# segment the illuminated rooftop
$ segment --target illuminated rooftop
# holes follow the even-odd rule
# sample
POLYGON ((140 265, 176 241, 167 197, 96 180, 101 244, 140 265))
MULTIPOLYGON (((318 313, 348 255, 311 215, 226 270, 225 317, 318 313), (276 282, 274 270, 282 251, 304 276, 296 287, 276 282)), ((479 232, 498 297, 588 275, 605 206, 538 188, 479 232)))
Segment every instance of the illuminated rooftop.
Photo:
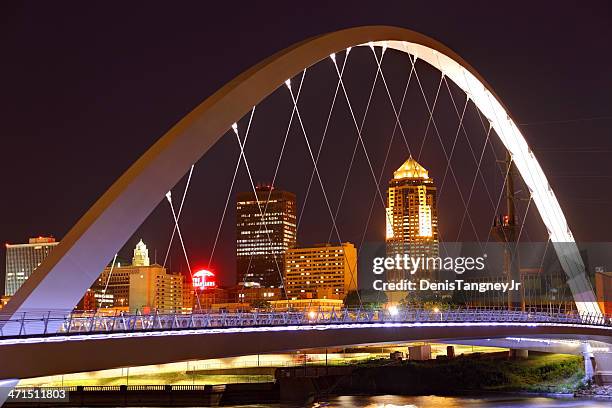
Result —
POLYGON ((394 173, 394 179, 412 178, 429 179, 428 171, 415 160, 410 156, 394 173))

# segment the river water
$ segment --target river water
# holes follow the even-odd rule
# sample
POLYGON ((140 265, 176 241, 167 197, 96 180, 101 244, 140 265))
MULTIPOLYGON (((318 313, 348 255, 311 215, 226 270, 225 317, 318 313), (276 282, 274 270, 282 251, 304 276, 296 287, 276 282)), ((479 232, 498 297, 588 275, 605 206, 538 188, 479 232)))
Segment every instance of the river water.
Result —
MULTIPOLYGON (((425 408, 461 408, 468 407, 491 408, 521 408, 528 407, 551 408, 608 408, 612 406, 612 401, 604 401, 567 398, 556 398, 525 396, 506 395, 500 396, 472 397, 413 396, 397 396, 388 395, 384 396, 346 396, 334 397, 324 401, 307 405, 305 407, 316 408, 425 408)), ((282 404, 262 405, 257 404, 253 405, 241 406, 239 408, 261 408, 265 407, 278 408, 286 408, 301 407, 305 405, 288 405, 282 404)))
POLYGON ((503 395, 503 396, 471 397, 414 396, 373 396, 369 397, 349 396, 332 398, 327 402, 312 405, 315 407, 334 407, 393 408, 427 408, 431 407, 442 408, 453 408, 474 407, 487 408, 491 407, 502 408, 544 407, 549 408, 568 408, 572 407, 589 408, 612 407, 612 401, 599 401, 568 398, 555 398, 524 396, 503 395))

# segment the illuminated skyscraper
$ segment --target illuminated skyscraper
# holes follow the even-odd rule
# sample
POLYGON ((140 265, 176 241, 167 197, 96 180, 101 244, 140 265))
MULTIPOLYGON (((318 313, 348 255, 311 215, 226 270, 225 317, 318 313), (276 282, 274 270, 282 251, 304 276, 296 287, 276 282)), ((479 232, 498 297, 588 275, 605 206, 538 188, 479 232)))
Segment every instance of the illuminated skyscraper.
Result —
MULTIPOLYGON (((438 224, 436 202, 436 187, 433 180, 428 176, 428 171, 410 156, 394 173, 394 177, 389 182, 387 193, 386 224, 386 250, 388 258, 406 254, 411 257, 438 257, 438 224)), ((410 274, 394 270, 388 274, 388 280, 393 281, 410 278, 410 274)))
POLYGON ((5 294, 8 296, 12 296, 49 254, 54 247, 59 244, 53 237, 39 237, 35 238, 30 238, 28 244, 6 244, 6 263, 5 294))
POLYGON ((237 268, 237 282, 254 282, 266 287, 280 287, 285 267, 285 251, 296 246, 296 196, 291 192, 276 190, 269 186, 258 186, 256 190, 256 195, 252 192, 237 193, 236 220, 237 268))

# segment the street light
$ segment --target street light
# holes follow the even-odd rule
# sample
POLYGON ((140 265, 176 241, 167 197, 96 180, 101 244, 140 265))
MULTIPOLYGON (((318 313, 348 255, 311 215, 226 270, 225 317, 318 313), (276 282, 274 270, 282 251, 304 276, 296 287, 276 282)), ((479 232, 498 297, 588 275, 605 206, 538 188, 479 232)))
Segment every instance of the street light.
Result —
POLYGON ((433 312, 437 314, 439 313, 440 321, 444 320, 442 318, 442 314, 439 308, 438 307, 434 307, 433 312))
POLYGON ((394 305, 393 305, 389 307, 388 310, 391 316, 397 316, 399 312, 398 307, 394 305))

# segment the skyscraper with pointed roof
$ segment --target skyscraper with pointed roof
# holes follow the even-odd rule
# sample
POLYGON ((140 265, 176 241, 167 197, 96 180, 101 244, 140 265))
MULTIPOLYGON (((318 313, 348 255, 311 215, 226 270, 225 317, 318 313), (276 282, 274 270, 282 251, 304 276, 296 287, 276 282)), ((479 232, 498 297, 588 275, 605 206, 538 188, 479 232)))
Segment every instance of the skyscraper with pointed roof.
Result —
MULTIPOLYGON (((436 195, 437 191, 433 179, 429 177, 428 171, 410 156, 394 173, 394 177, 389 181, 387 193, 386 222, 386 250, 388 258, 406 254, 412 257, 438 257, 438 225, 436 195)), ((392 270, 387 276, 387 281, 397 281, 411 278, 410 274, 401 270, 392 270)), ((401 300, 405 294, 391 294, 391 300, 401 300)), ((425 270, 417 272, 417 276, 422 275, 425 270)))

